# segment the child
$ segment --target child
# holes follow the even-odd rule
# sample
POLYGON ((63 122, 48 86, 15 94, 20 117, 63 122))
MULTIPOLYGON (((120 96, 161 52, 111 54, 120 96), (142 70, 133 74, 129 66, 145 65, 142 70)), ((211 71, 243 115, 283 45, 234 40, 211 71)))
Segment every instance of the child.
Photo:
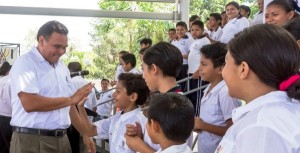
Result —
MULTIPOLYGON (((111 116, 113 111, 113 101, 100 105, 97 106, 97 111, 98 115, 95 121, 97 121, 101 119, 105 119, 111 116)), ((102 103, 108 100, 110 100, 112 99, 112 95, 114 91, 114 90, 107 91, 108 89, 109 84, 109 80, 107 79, 102 79, 101 82, 101 92, 105 92, 99 95, 99 99, 97 103, 98 104, 102 103)))
MULTIPOLYGON (((79 112, 86 131, 85 131, 88 136, 93 136, 97 135, 103 139, 109 139, 110 151, 112 153, 116 153, 127 152, 125 153, 133 152, 126 144, 124 136, 126 130, 125 125, 128 124, 135 124, 135 122, 145 123, 146 119, 144 115, 140 112, 139 106, 144 104, 149 94, 149 90, 144 80, 141 75, 127 73, 123 73, 119 75, 119 80, 116 86, 116 90, 113 94, 113 98, 115 99, 115 107, 121 108, 123 112, 119 112, 111 117, 110 118, 101 120, 92 124, 89 121, 83 106, 85 102, 81 101, 79 105, 79 112)), ((145 131, 145 126, 141 123, 143 134, 145 131)))
POLYGON ((143 38, 140 42, 140 47, 141 49, 151 47, 152 46, 152 42, 151 38, 143 38))
MULTIPOLYGON (((187 74, 188 68, 188 58, 189 48, 193 40, 186 35, 187 30, 187 26, 185 22, 183 22, 181 21, 176 24, 176 32, 177 38, 170 43, 177 47, 180 51, 182 55, 183 59, 182 66, 180 71, 176 79, 179 80, 186 78, 189 75, 187 74)), ((186 84, 186 82, 182 82, 181 85, 183 90, 185 90, 186 84)))
POLYGON ((192 131, 194 124, 194 119, 193 121, 194 113, 194 109, 191 103, 186 97, 179 94, 173 93, 166 93, 164 94, 156 95, 152 97, 150 101, 150 105, 148 111, 148 121, 146 125, 146 128, 153 143, 160 144, 161 147, 162 148, 155 153, 193 153, 189 147, 186 142, 192 131))
MULTIPOLYGON (((202 21, 196 20, 198 21, 194 21, 191 26, 191 33, 194 39, 194 40, 190 47, 190 52, 188 55, 188 75, 191 76, 194 74, 194 78, 189 81, 190 86, 190 90, 197 88, 203 85, 201 80, 199 77, 199 73, 197 70, 200 64, 200 50, 204 44, 205 45, 210 44, 210 40, 203 34, 204 32, 204 25, 202 21)), ((196 108, 196 104, 198 99, 201 99, 202 95, 202 92, 200 91, 192 93, 188 95, 187 95, 193 104, 194 108, 196 108)))
POLYGON ((176 32, 175 28, 171 28, 170 30, 169 28, 168 35, 170 44, 173 40, 175 40, 177 36, 176 37, 176 32))
POLYGON ((290 32, 290 34, 292 34, 295 38, 300 49, 300 18, 295 18, 297 19, 294 19, 289 22, 283 26, 286 30, 290 32))
POLYGON ((228 43, 234 36, 235 34, 241 31, 245 28, 249 27, 250 25, 249 21, 244 17, 239 14, 240 8, 238 3, 234 1, 232 1, 227 4, 225 8, 226 10, 226 14, 229 20, 227 24, 223 27, 223 31, 222 35, 220 39, 220 42, 224 43, 228 43))
POLYGON ((117 66, 115 74, 115 78, 111 83, 110 82, 111 86, 117 85, 116 84, 118 80, 118 76, 122 73, 124 73, 124 71, 121 64, 121 57, 129 52, 125 51, 120 51, 118 55, 118 59, 119 63, 117 66))
POLYGON ((222 72, 224 80, 228 86, 229 94, 232 96, 246 101, 246 105, 234 110, 232 116, 233 124, 228 130, 217 148, 216 153, 299 153, 300 149, 300 102, 299 104, 300 96, 299 90, 300 86, 300 77, 299 73, 300 61, 300 53, 299 48, 294 38, 284 29, 274 25, 263 24, 253 26, 240 33, 228 43, 228 52, 226 56, 226 64, 222 72))
POLYGON ((126 73, 140 74, 141 72, 135 68, 136 64, 136 58, 134 54, 130 53, 126 54, 121 57, 121 64, 124 71, 126 73))
POLYGON ((210 27, 212 27, 208 30, 210 31, 209 34, 209 38, 211 42, 211 43, 215 43, 220 41, 221 36, 223 32, 221 26, 222 18, 220 14, 218 13, 211 13, 209 19, 210 27))
POLYGON ((199 69, 199 73, 202 80, 207 81, 211 84, 204 90, 204 95, 201 100, 200 113, 199 117, 195 117, 195 131, 199 132, 198 137, 198 153, 210 153, 214 152, 226 131, 232 124, 231 115, 232 110, 240 104, 238 100, 230 97, 228 94, 228 90, 226 85, 222 77, 222 70, 225 63, 225 57, 227 50, 225 44, 219 43, 215 43, 215 44, 203 46, 201 50, 201 57, 199 69))

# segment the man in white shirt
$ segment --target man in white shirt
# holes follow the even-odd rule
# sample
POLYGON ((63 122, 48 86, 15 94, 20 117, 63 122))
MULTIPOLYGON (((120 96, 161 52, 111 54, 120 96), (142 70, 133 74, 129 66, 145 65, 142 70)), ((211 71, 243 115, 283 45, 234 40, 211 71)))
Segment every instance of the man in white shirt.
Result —
POLYGON ((7 153, 9 152, 11 136, 12 136, 12 128, 10 125, 11 115, 12 111, 11 104, 10 83, 10 80, 8 74, 10 70, 11 66, 8 62, 4 62, 0 68, 0 147, 0 153, 7 153))
POLYGON ((65 53, 68 45, 68 30, 64 25, 57 21, 49 21, 42 26, 39 30, 37 36, 38 45, 28 52, 19 57, 15 62, 10 72, 11 83, 12 107, 12 117, 11 124, 13 127, 13 134, 11 142, 12 145, 10 149, 10 153, 36 153, 40 152, 47 153, 70 153, 71 150, 68 138, 66 134, 66 129, 70 126, 71 122, 79 131, 83 131, 83 128, 79 122, 77 113, 74 105, 78 104, 81 100, 85 99, 91 91, 94 86, 90 83, 86 85, 75 92, 74 87, 71 80, 69 71, 63 62, 58 59, 65 53))
POLYGON ((258 5, 259 9, 259 13, 258 11, 254 16, 253 20, 252 21, 252 25, 261 24, 263 24, 264 15, 263 11, 264 7, 264 0, 257 0, 258 5))
POLYGON ((97 103, 102 105, 97 106, 97 110, 98 116, 96 120, 94 121, 98 121, 98 120, 107 118, 111 116, 112 115, 113 105, 113 101, 107 102, 109 103, 101 104, 102 103, 112 99, 112 95, 114 91, 115 90, 111 90, 107 91, 108 90, 109 80, 107 79, 103 79, 102 78, 101 83, 102 94, 100 94, 100 98, 97 103))

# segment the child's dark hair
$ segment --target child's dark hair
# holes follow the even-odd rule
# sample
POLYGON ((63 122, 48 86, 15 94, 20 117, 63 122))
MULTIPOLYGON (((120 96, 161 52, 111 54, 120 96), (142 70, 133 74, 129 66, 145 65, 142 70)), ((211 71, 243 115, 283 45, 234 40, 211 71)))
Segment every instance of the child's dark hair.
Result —
POLYGON ((145 51, 149 48, 151 47, 146 47, 139 50, 139 52, 140 55, 143 55, 145 51))
POLYGON ((178 48, 171 44, 166 42, 160 42, 146 50, 143 55, 143 62, 147 65, 149 69, 153 66, 151 65, 154 64, 162 70, 163 76, 169 76, 174 77, 176 78, 181 68, 183 59, 182 56, 182 55, 178 48))
POLYGON ((187 24, 185 22, 181 21, 180 21, 176 23, 176 27, 179 26, 181 26, 185 28, 185 29, 189 29, 187 28, 187 24))
POLYGON ((77 72, 82 71, 82 67, 80 63, 78 62, 71 62, 68 64, 68 68, 70 72, 77 72))
POLYGON ((7 62, 5 62, 1 65, 0 70, 0 76, 4 76, 10 71, 11 67, 11 65, 7 62))
POLYGON ((146 84, 145 80, 143 79, 141 74, 123 73, 121 73, 118 78, 119 80, 127 91, 127 95, 131 95, 133 93, 137 93, 138 97, 135 103, 137 104, 135 105, 142 105, 146 102, 147 98, 149 95, 150 91, 147 85, 146 84))
POLYGON ((121 58, 126 64, 130 63, 133 68, 136 66, 136 59, 135 55, 131 53, 126 53, 128 54, 123 54, 125 55, 121 56, 121 58))
POLYGON ((150 105, 148 111, 148 123, 151 124, 151 120, 157 121, 167 139, 178 142, 185 142, 190 135, 194 127, 194 108, 190 100, 186 97, 182 95, 175 93, 166 93, 162 94, 154 94, 150 99, 150 105))
POLYGON ((140 44, 146 44, 147 46, 147 44, 151 46, 152 44, 152 40, 149 38, 143 38, 140 42, 140 44))
POLYGON ((248 11, 248 16, 246 17, 249 17, 251 13, 251 10, 249 6, 244 5, 240 5, 240 9, 242 9, 246 11, 247 13, 248 11))
POLYGON ((199 26, 203 31, 204 29, 204 23, 202 21, 198 20, 197 20, 193 22, 191 26, 195 25, 199 26))
POLYGON ((286 30, 290 32, 295 38, 296 40, 300 40, 300 18, 296 18, 291 20, 289 22, 283 26, 286 30))
MULTIPOLYGON (((275 25, 267 24, 262 24, 260 25, 256 25, 249 28, 244 29, 244 31, 237 34, 228 44, 228 49, 233 58, 236 65, 246 62, 250 68, 263 83, 273 88, 278 89, 281 83, 289 78, 294 75, 299 74, 300 62, 300 54, 299 47, 294 39, 287 31, 282 28, 275 25)), ((300 100, 300 80, 299 80, 287 89, 287 93, 290 98, 294 98, 300 100)))
POLYGON ((130 53, 127 51, 121 50, 123 51, 121 51, 117 54, 120 54, 122 56, 125 54, 130 53))
POLYGON ((109 83, 110 81, 107 79, 103 78, 101 81, 101 83, 105 81, 109 83))
POLYGON ((204 45, 201 49, 201 55, 211 60, 213 64, 214 68, 216 68, 225 64, 225 58, 227 51, 227 49, 226 44, 218 42, 214 44, 204 45))
MULTIPOLYGON (((284 9, 287 14, 288 12, 298 10, 296 11, 300 12, 300 9, 296 1, 297 0, 274 0, 270 2, 267 6, 268 7, 272 5, 275 5, 280 7, 284 9)), ((296 12, 295 11, 293 18, 298 17, 299 17, 299 14, 296 12)))
POLYGON ((196 19, 200 19, 201 18, 197 15, 193 15, 189 18, 189 22, 192 22, 196 20, 196 19))
POLYGON ((221 21, 222 19, 221 15, 218 13, 212 13, 211 12, 210 17, 213 17, 216 21, 220 21, 219 25, 221 25, 221 21))
POLYGON ((168 30, 169 32, 172 31, 176 32, 176 29, 174 28, 172 28, 168 30))

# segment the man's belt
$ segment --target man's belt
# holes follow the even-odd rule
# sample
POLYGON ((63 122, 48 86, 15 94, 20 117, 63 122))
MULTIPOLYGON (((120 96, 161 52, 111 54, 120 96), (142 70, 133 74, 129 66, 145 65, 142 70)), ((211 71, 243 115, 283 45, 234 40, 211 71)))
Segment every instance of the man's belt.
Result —
POLYGON ((13 127, 13 131, 18 133, 29 134, 35 135, 48 136, 59 137, 63 137, 67 132, 67 130, 65 129, 52 130, 38 129, 31 128, 19 127, 13 127))

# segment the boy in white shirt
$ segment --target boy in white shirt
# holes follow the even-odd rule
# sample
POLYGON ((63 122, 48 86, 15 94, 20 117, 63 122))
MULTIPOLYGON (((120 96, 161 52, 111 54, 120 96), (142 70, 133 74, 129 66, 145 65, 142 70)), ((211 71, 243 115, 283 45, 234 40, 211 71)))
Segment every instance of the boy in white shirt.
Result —
POLYGON ((113 79, 110 83, 111 86, 115 86, 118 80, 118 76, 122 73, 124 73, 124 71, 121 65, 121 58, 123 55, 129 53, 126 51, 120 51, 118 55, 118 60, 119 62, 116 68, 115 76, 114 81, 113 79))
MULTIPOLYGON (((98 135, 99 138, 104 139, 109 139, 110 153, 120 153, 124 152, 129 153, 134 153, 135 151, 131 150, 127 145, 124 135, 126 131, 126 124, 145 123, 146 122, 146 118, 140 111, 139 105, 143 105, 145 103, 150 91, 149 90, 144 79, 143 79, 141 75, 128 73, 123 73, 119 75, 119 80, 116 86, 116 90, 113 95, 115 102, 115 107, 123 109, 122 111, 107 119, 104 119, 93 123, 93 124, 89 122, 88 117, 83 106, 85 101, 81 101, 78 106, 79 112, 81 118, 81 122, 85 127, 85 131, 88 136, 93 136, 98 135)), ((143 134, 145 131, 145 125, 141 124, 143 126, 141 127, 143 134)))
POLYGON ((195 126, 194 131, 199 132, 198 137, 198 153, 213 153, 217 147, 223 136, 227 130, 232 124, 231 115, 232 110, 240 104, 238 100, 233 98, 229 96, 227 87, 222 77, 222 70, 225 63, 225 56, 227 52, 226 45, 221 43, 216 43, 211 45, 206 45, 202 47, 201 52, 202 56, 201 57, 199 69, 199 73, 202 79, 210 83, 208 87, 204 91, 204 95, 201 100, 200 113, 199 117, 195 117, 195 126))
POLYGON ((141 72, 139 70, 135 68, 136 64, 136 58, 134 54, 130 53, 126 54, 124 54, 121 58, 121 65, 125 73, 141 74, 141 72))
POLYGON ((189 147, 186 142, 189 137, 194 125, 194 119, 193 121, 194 113, 194 109, 192 103, 186 97, 176 93, 165 93, 163 94, 153 95, 155 96, 151 97, 150 104, 148 111, 148 121, 146 125, 146 128, 151 139, 153 143, 160 144, 161 149, 160 149, 155 153, 193 153, 189 147))

